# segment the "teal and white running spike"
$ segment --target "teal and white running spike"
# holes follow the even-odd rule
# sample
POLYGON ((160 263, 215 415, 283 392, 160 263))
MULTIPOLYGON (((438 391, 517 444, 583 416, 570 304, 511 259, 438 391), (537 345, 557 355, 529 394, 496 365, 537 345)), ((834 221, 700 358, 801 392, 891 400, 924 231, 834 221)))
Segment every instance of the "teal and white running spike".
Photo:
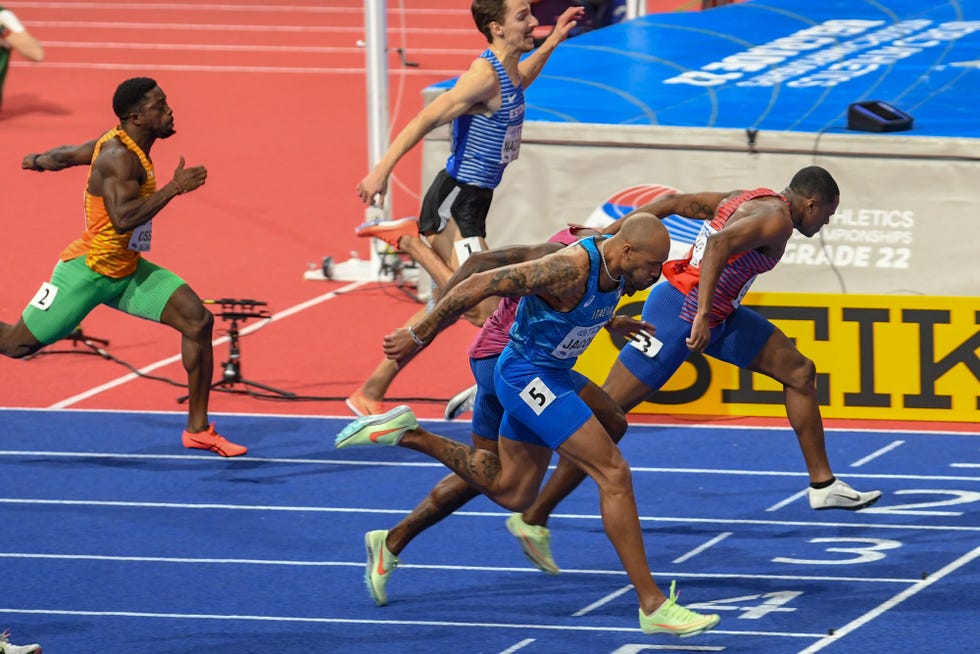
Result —
POLYGON ((353 446, 382 445, 393 446, 399 443, 405 432, 418 427, 418 421, 408 405, 399 405, 385 413, 360 417, 353 421, 339 433, 335 440, 335 447, 344 448, 353 446))

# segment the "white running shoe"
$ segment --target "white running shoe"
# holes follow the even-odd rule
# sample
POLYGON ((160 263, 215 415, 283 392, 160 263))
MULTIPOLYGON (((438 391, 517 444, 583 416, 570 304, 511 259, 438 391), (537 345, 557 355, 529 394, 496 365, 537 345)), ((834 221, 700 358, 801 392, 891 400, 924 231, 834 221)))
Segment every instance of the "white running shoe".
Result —
POLYGON ((460 415, 473 410, 477 389, 477 385, 473 386, 462 391, 453 396, 447 403, 444 413, 445 420, 453 420, 460 415))
POLYGON ((9 635, 9 631, 4 631, 0 633, 0 654, 41 654, 43 648, 38 644, 33 644, 20 646, 10 643, 8 639, 9 635))
POLYGON ((859 510, 870 506, 879 500, 882 494, 879 490, 864 492, 859 492, 840 479, 836 479, 831 485, 820 489, 808 488, 808 495, 811 508, 817 510, 835 509, 854 510, 859 510))

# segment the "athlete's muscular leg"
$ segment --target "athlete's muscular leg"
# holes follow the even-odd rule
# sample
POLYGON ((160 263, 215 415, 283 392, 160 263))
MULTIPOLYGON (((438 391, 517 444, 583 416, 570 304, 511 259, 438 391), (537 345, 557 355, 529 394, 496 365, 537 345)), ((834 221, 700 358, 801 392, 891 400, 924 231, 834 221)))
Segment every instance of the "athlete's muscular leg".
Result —
POLYGON ((177 289, 169 299, 161 315, 160 322, 174 328, 181 333, 181 351, 182 363, 187 373, 188 385, 188 412, 187 431, 198 432, 208 428, 208 404, 213 367, 212 329, 214 317, 205 307, 201 300, 191 288, 185 284, 177 289))
MULTIPOLYGON (((416 536, 456 511, 480 493, 465 480, 455 473, 451 473, 436 484, 425 499, 408 515, 389 531, 386 542, 388 550, 397 556, 416 536)), ((473 445, 478 449, 497 453, 497 442, 473 434, 473 445)))
MULTIPOLYGON (((383 401, 390 385, 399 372, 399 368, 395 362, 384 357, 369 377, 361 386, 361 392, 367 399, 379 402, 383 401)), ((424 318, 428 311, 426 308, 422 308, 410 317, 403 326, 412 326, 424 318)))
POLYGON ((776 328, 751 364, 750 369, 773 378, 784 385, 785 402, 787 417, 797 436, 808 471, 811 483, 827 481, 833 476, 826 451, 823 425, 816 390, 816 369, 814 363, 802 354, 783 332, 776 328))
POLYGON ((404 236, 399 240, 399 248, 410 256, 426 271, 438 287, 443 287, 454 272, 447 261, 420 237, 404 236))
MULTIPOLYGON (((569 459, 563 456, 559 460, 555 470, 547 481, 532 505, 523 512, 522 518, 527 524, 545 526, 549 517, 559 503, 581 484, 588 477, 583 470, 569 459)), ((590 382, 578 393, 591 409, 613 441, 617 443, 622 439, 628 426, 625 413, 613 399, 595 384, 590 382)))
POLYGON ((0 322, 0 353, 6 356, 17 359, 30 355, 41 349, 44 345, 36 339, 26 326, 21 318, 14 324, 0 322))
POLYGON ((406 431, 399 445, 428 455, 440 461, 476 489, 502 507, 514 511, 520 511, 530 505, 537 493, 551 458, 552 449, 500 437, 497 453, 465 445, 457 441, 440 436, 421 428, 406 431))
MULTIPOLYGON (((455 220, 450 219, 443 231, 429 237, 432 248, 448 265, 454 271, 459 268, 460 264, 455 247, 455 243, 463 238, 460 233, 455 220)), ((479 328, 495 310, 499 302, 499 298, 492 297, 485 300, 465 313, 463 317, 479 328)), ((484 238, 478 237, 482 249, 486 251, 487 245, 484 238)))
POLYGON ((641 607, 646 614, 650 614, 662 604, 665 598, 653 579, 646 556, 632 484, 630 469, 618 448, 594 416, 558 448, 558 453, 564 458, 568 458, 595 480, 599 490, 602 520, 607 536, 614 546, 637 593, 641 607))
MULTIPOLYGON (((432 245, 428 245, 418 237, 404 236, 399 240, 399 247, 423 267, 438 287, 443 288, 458 266, 451 239, 447 248, 445 234, 458 236, 458 231, 454 221, 449 221, 447 228, 439 234, 429 237, 432 245)), ((399 372, 397 365, 385 357, 378 365, 360 389, 365 398, 378 402, 383 401, 391 384, 399 372)), ((494 300, 490 303, 491 309, 487 314, 482 304, 466 314, 467 319, 476 324, 481 325, 496 307, 498 300, 494 300)), ((411 317, 404 326, 414 325, 425 317, 428 309, 424 307, 411 317)))

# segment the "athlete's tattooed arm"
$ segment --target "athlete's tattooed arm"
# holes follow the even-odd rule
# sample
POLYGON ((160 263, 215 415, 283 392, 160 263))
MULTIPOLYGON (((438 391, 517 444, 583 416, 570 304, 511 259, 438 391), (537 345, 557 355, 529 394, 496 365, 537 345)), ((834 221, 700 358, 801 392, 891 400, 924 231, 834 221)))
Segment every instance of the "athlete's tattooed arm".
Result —
POLYGON ((423 320, 410 328, 397 330, 385 337, 383 349, 388 358, 404 364, 462 314, 486 298, 494 296, 511 297, 537 295, 558 311, 574 307, 584 294, 589 267, 588 253, 581 247, 570 247, 538 259, 510 265, 473 275, 462 281, 449 291, 423 320))
POLYGON ((440 291, 440 298, 461 282, 475 274, 508 265, 536 259, 565 247, 561 243, 548 242, 531 246, 513 246, 477 252, 471 255, 456 271, 440 291))
POLYGON ((632 211, 603 230, 607 234, 616 234, 625 218, 639 213, 651 213, 662 219, 672 215, 676 215, 699 220, 712 220, 719 205, 727 199, 735 196, 743 191, 735 191, 728 193, 703 192, 697 193, 667 194, 659 196, 655 200, 632 211))

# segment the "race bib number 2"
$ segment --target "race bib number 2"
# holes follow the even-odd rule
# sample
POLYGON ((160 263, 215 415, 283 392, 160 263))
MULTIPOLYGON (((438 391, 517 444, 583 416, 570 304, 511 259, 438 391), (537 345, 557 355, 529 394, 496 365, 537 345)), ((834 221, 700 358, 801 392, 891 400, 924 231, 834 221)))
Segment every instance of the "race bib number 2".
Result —
POLYGON ((46 311, 50 308, 58 292, 58 288, 47 282, 43 282, 41 286, 29 304, 38 309, 46 311))
POLYGON ((553 392, 549 389, 539 377, 535 377, 519 394, 522 400, 539 416, 554 401, 556 397, 553 392))

